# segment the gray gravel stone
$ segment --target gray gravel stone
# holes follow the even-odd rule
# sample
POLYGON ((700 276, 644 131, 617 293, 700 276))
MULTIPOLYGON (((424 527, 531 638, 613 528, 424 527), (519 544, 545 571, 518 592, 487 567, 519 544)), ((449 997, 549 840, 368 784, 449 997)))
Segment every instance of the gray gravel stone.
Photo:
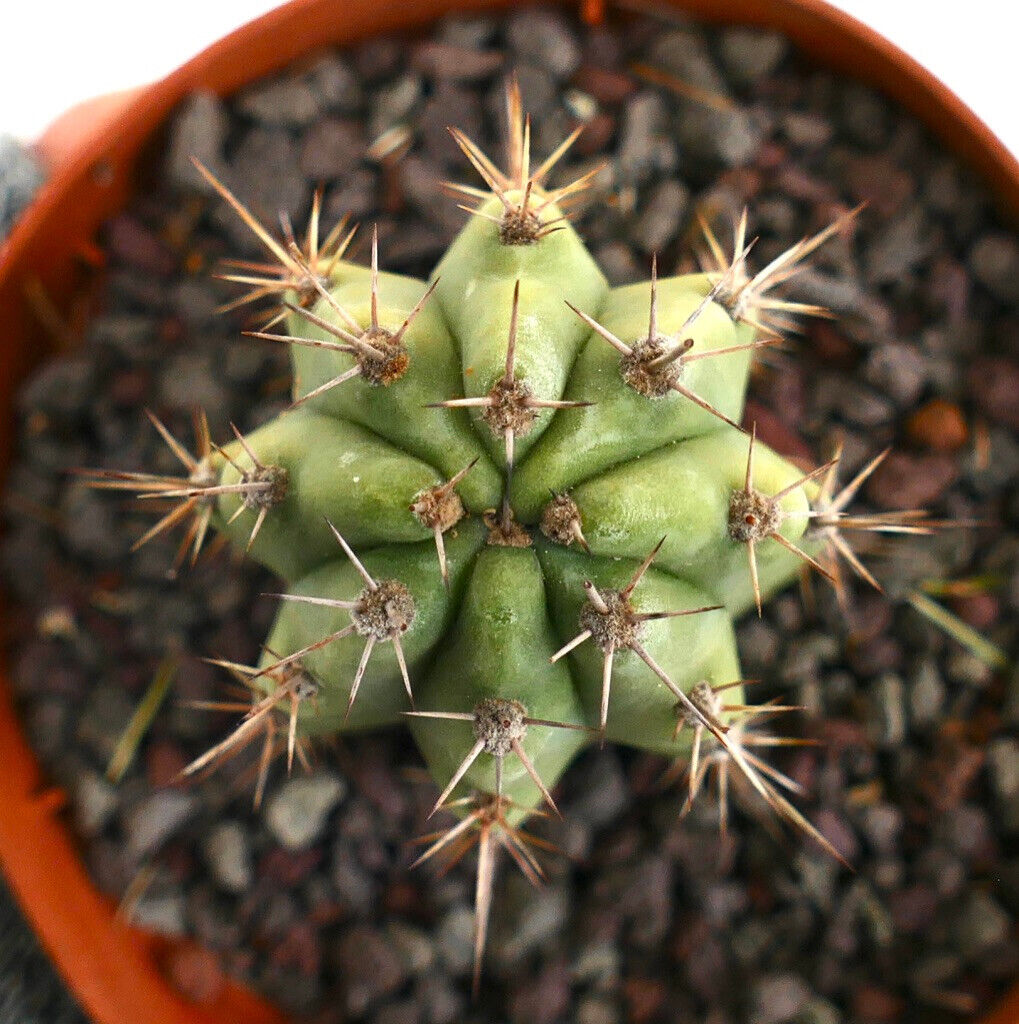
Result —
POLYGON ((358 913, 368 914, 376 898, 377 886, 372 873, 368 871, 341 837, 337 842, 334 848, 331 879, 340 896, 358 913))
POLYGON ((714 60, 701 33, 688 29, 680 29, 663 33, 655 38, 649 49, 648 60, 655 67, 671 74, 686 84, 724 97, 728 95, 725 80, 714 60))
POLYGON ((126 811, 123 816, 123 823, 129 855, 137 862, 152 855, 190 819, 198 807, 197 799, 194 794, 175 790, 159 790, 147 796, 126 811))
POLYGON ((458 1024, 465 1019, 466 997, 442 975, 437 972, 421 979, 415 988, 415 998, 422 1010, 423 1018, 428 1024, 458 1024))
POLYGON ((616 944, 608 940, 591 942, 579 949, 573 964, 573 974, 577 981, 599 987, 604 987, 620 976, 622 966, 619 950, 616 944))
POLYGON ((628 100, 623 113, 620 144, 616 153, 620 176, 624 180, 638 185, 649 179, 655 171, 670 172, 675 169, 677 158, 675 147, 668 135, 669 119, 664 101, 658 93, 646 89, 636 94, 628 100))
POLYGON ((9 233, 16 219, 27 206, 44 180, 42 169, 34 156, 25 146, 9 135, 0 134, 0 241, 9 233))
MULTIPOLYGON (((300 168, 300 151, 298 143, 287 130, 257 125, 245 133, 234 150, 226 175, 226 182, 245 205, 272 230, 276 228, 279 214, 284 212, 295 223, 302 222, 309 204, 309 188, 300 168)), ((264 251, 248 227, 242 223, 235 213, 220 202, 215 205, 215 219, 241 253, 256 253, 263 259, 264 251)))
POLYGON ((789 41, 777 33, 747 28, 735 28, 722 33, 719 45, 719 52, 729 77, 738 85, 751 85, 774 71, 783 60, 789 49, 789 41))
POLYGON ((125 557, 129 549, 129 540, 122 527, 116 508, 100 494, 82 484, 72 484, 63 493, 60 503, 60 512, 64 519, 63 539, 70 549, 83 558, 100 562, 116 561, 125 557))
POLYGON ((909 711, 914 728, 922 728, 933 725, 940 719, 946 696, 944 683, 936 664, 931 660, 923 660, 916 669, 910 681, 909 692, 909 711))
POLYGON ((422 96, 423 84, 420 76, 413 74, 404 74, 398 79, 373 93, 371 101, 371 112, 369 118, 369 133, 370 141, 376 139, 388 129, 406 120, 412 113, 422 96))
POLYGON ((76 717, 77 723, 76 736, 78 741, 86 745, 104 764, 112 754, 118 739, 126 727, 133 713, 134 708, 128 694, 121 688, 111 683, 97 685, 91 691, 76 717))
POLYGON ((896 746, 902 743, 906 735, 905 688, 902 679, 897 675, 885 674, 876 681, 871 690, 872 712, 870 727, 872 737, 877 744, 884 746, 896 746))
POLYGON ((618 1024, 623 1018, 620 1012, 611 1002, 596 996, 590 996, 578 1001, 576 1012, 576 1024, 618 1024))
POLYGON ((287 849, 296 850, 309 846, 322 835, 330 812, 346 797, 347 784, 333 772, 318 771, 308 776, 297 776, 286 781, 272 796, 267 803, 265 811, 266 824, 277 841, 287 849))
POLYGON ((591 759, 584 787, 568 804, 570 818, 583 822, 593 828, 599 828, 616 819, 629 802, 630 794, 617 754, 606 749, 591 759))
POLYGON ((1019 741, 1009 736, 1003 736, 992 741, 987 748, 987 768, 992 788, 998 803, 999 813, 1006 830, 1012 832, 1019 830, 1019 741))
POLYGON ((519 60, 541 67, 558 79, 567 79, 577 70, 581 60, 581 52, 573 31, 566 21, 556 12, 538 9, 525 9, 511 16, 506 29, 507 41, 519 60))
POLYGON ((916 267, 930 252, 934 243, 930 225, 920 204, 915 204, 881 226, 867 247, 864 259, 869 279, 876 284, 894 283, 916 267))
POLYGON ((1019 301, 1019 243, 1014 235, 1001 232, 989 232, 979 237, 969 252, 969 264, 975 278, 1001 301, 1012 303, 1019 301))
POLYGON ((822 998, 816 997, 809 1000, 795 1017, 795 1024, 842 1024, 843 1017, 835 1005, 822 998))
POLYGON ((171 124, 165 166, 168 179, 174 187, 187 192, 198 192, 210 196, 215 195, 215 189, 198 173, 191 160, 196 158, 218 177, 224 174, 224 148, 229 125, 228 115, 222 103, 214 93, 200 90, 183 101, 171 124))
POLYGON ((449 910, 437 925, 435 942, 439 957, 449 972, 454 975, 463 975, 471 969, 473 954, 474 915, 469 907, 462 905, 456 905, 449 910))
POLYGON ((350 121, 336 118, 318 120, 305 135, 300 155, 300 165, 303 172, 311 181, 339 178, 355 168, 360 162, 364 154, 365 144, 359 128, 350 121))
POLYGON ((750 1018, 751 1024, 779 1024, 793 1020, 803 1009, 811 995, 811 989, 801 977, 793 974, 778 974, 764 977, 755 984, 752 996, 753 1009, 750 1018))
POLYGON ((982 891, 976 891, 965 900, 954 919, 953 931, 957 948, 964 957, 972 961, 984 956, 1006 939, 1011 922, 1008 914, 992 897, 982 891))
POLYGON ((316 120, 319 114, 319 97, 308 82, 288 76, 261 82, 240 94, 235 101, 237 109, 244 115, 269 126, 295 128, 306 127, 316 120))
POLYGON ((866 808, 862 815, 862 826, 865 837, 877 853, 890 854, 895 852, 904 823, 902 811, 895 805, 890 803, 879 803, 866 808))
POLYGON ((216 365, 211 354, 182 351, 167 361, 159 376, 158 384, 162 402, 170 408, 189 409, 196 406, 203 409, 213 422, 221 417, 226 408, 228 399, 216 365))
POLYGON ((781 118, 782 131, 792 145, 812 150, 826 146, 830 142, 833 132, 831 121, 819 114, 800 111, 790 111, 781 118))
POLYGON ((690 200, 690 190, 678 180, 669 179, 656 186, 641 206, 640 214, 633 223, 630 236, 636 246, 645 253, 658 253, 672 242, 679 231, 690 200))
POLYGON ((77 418, 83 406, 87 406, 97 384, 97 367, 94 361, 81 356, 47 362, 33 375, 19 395, 18 405, 22 415, 38 411, 64 418, 77 418))
POLYGON ((516 964, 533 951, 542 947, 561 930, 569 910, 568 894, 560 887, 547 887, 537 890, 530 888, 525 892, 519 878, 513 878, 511 883, 518 894, 513 900, 513 912, 504 918, 499 929, 499 941, 493 944, 493 952, 503 961, 509 964, 516 964))
POLYGON ((380 997, 397 992, 407 977, 407 972, 399 953, 380 932, 367 926, 356 926, 345 933, 336 947, 337 962, 341 967, 345 993, 345 1004, 351 1015, 359 1015, 380 997))
POLYGON ((380 1008, 373 1018, 374 1024, 417 1024, 420 1020, 420 1008, 414 1000, 404 1000, 402 1001, 388 1004, 380 1008))
POLYGON ((182 890, 178 885, 145 893, 135 906, 132 916, 132 924, 139 928, 172 938, 187 934, 186 903, 182 890))
POLYGON ((99 835, 113 816, 119 804, 119 798, 116 790, 101 774, 86 768, 77 774, 72 789, 75 823, 84 835, 88 837, 99 835))
POLYGON ((891 398, 901 407, 907 407, 914 404, 922 392, 927 381, 927 358, 915 347, 908 344, 891 342, 874 348, 869 354, 862 372, 866 380, 891 398))
POLYGON ((427 975, 432 971, 436 958, 435 946, 430 935, 421 929, 395 920, 387 926, 386 932, 389 942, 398 950, 404 961, 408 972, 415 976, 427 975))
POLYGON ((243 893, 251 887, 254 877, 249 835, 242 822, 229 820, 215 824, 203 840, 202 847, 205 858, 215 879, 224 890, 233 893, 243 893))
POLYGON ((357 111, 362 98, 362 90, 350 63, 337 53, 331 53, 324 56, 312 66, 305 76, 305 81, 316 95, 321 106, 325 109, 331 109, 351 114, 357 111))

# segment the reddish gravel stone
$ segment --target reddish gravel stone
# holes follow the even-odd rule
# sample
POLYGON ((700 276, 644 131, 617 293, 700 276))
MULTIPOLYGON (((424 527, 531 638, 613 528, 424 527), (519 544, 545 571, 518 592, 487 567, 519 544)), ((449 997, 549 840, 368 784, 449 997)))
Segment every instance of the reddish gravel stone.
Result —
POLYGON ((771 409, 755 400, 750 400, 746 403, 743 421, 744 428, 749 429, 756 423, 758 438, 784 457, 796 460, 801 460, 806 464, 813 464, 814 455, 810 448, 789 425, 771 409))
POLYGON ((169 787, 177 781, 180 773, 187 765, 188 759, 181 749, 174 743, 163 740, 150 742, 145 753, 146 775, 151 785, 157 789, 169 787))
POLYGON ((495 50, 483 51, 429 40, 415 48, 411 60, 412 66, 430 76, 454 81, 469 81, 488 77, 498 71, 504 61, 503 53, 495 50))
POLYGON ((622 102, 635 92, 637 87, 635 80, 630 76, 622 72, 605 69, 589 64, 580 66, 573 79, 573 84, 578 88, 588 93, 601 103, 614 104, 622 102))
POLYGON ((627 1019, 632 1024, 644 1024, 654 1019, 667 998, 667 990, 662 980, 634 977, 624 981, 624 997, 628 1008, 627 1019))
POLYGON ((606 148, 610 143, 616 129, 616 119, 610 114, 606 112, 600 112, 588 121, 574 146, 576 153, 581 156, 593 157, 604 152, 606 148))
POLYGON ((906 1006, 900 998, 885 989, 874 986, 866 985, 857 989, 853 997, 853 1020, 861 1024, 893 1024, 901 1018, 906 1006))
POLYGON ((112 253, 125 262, 157 276, 166 277, 173 273, 175 266, 174 256, 160 238, 154 234, 137 219, 128 214, 122 214, 109 223, 106 230, 106 242, 112 253))
POLYGON ((906 433, 910 440, 917 446, 938 452, 953 452, 963 447, 968 439, 969 433, 965 418, 960 408, 955 403, 942 399, 933 399, 921 407, 909 417, 906 423, 906 433))
POLYGON ((1015 430, 1019 430, 1019 364, 1009 359, 998 357, 984 357, 976 360, 969 374, 969 386, 971 395, 979 410, 991 420, 1015 430))
POLYGON ((843 368, 850 368, 859 360, 859 351, 830 321, 820 320, 812 323, 807 330, 807 335, 816 355, 826 367, 843 368))
POLYGON ((165 958, 163 965, 164 974, 174 989, 192 1003, 205 1004, 213 1002, 220 995, 225 983, 225 978, 217 955, 203 947, 191 942, 184 942, 171 947, 165 958))
POLYGON ((902 509, 925 508, 935 503, 957 479, 960 471, 956 460, 946 455, 938 454, 916 456, 902 452, 892 452, 874 473, 867 486, 867 495, 879 506, 886 509, 902 509))
POLYGON ((278 846, 266 852, 258 864, 258 874, 288 887, 296 885, 310 874, 323 859, 323 850, 317 847, 301 851, 289 851, 278 846))
POLYGON ((526 1024, 550 1024, 561 1019, 570 1008, 570 984, 566 964, 561 961, 555 961, 547 966, 538 977, 519 987, 511 1003, 510 1017, 513 1021, 526 1022, 526 1024))
POLYGON ((893 215, 914 194, 916 186, 915 179, 909 172, 898 166, 886 154, 874 155, 866 154, 851 160, 848 170, 848 183, 854 199, 858 202, 865 202, 882 219, 893 215))
POLYGON ((917 885, 894 893, 889 897, 889 909, 896 928, 907 934, 915 934, 927 927, 933 922, 937 907, 937 896, 932 890, 924 886, 917 885))
POLYGON ((997 622, 1000 614, 1000 603, 994 595, 986 593, 979 593, 951 599, 951 608, 957 615, 974 628, 981 631, 987 630, 997 622))
POLYGON ((294 969, 309 977, 317 975, 321 969, 322 955, 318 929, 309 921, 302 921, 294 924, 287 932, 283 939, 271 952, 270 959, 276 967, 294 969))

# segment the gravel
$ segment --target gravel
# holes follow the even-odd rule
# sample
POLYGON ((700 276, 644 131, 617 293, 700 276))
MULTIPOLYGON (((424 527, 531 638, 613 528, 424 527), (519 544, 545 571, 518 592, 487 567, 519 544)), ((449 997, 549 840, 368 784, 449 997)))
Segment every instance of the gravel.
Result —
POLYGON ((334 773, 320 771, 310 775, 291 778, 275 793, 267 805, 265 814, 267 827, 280 844, 288 850, 299 850, 313 844, 324 832, 329 814, 342 801, 347 789, 346 782, 334 773))
MULTIPOLYGON (((0 560, 12 597, 8 653, 28 736, 54 779, 67 787, 84 858, 98 885, 115 899, 146 878, 135 919, 162 933, 188 936, 166 967, 178 990, 208 997, 230 973, 313 1024, 473 1024, 481 1021, 766 1024, 945 1024, 983 1012, 1019 974, 1019 683, 961 648, 903 601, 913 586, 950 581, 934 598, 1014 656, 1019 618, 1019 343, 1016 326, 1019 245, 976 182, 908 117, 873 91, 802 63, 783 38, 749 29, 709 30, 633 16, 625 33, 585 30, 562 12, 516 10, 507 17, 448 18, 421 40, 371 39, 344 53, 329 52, 225 101, 199 93, 177 110, 153 187, 107 225, 104 297, 79 354, 44 363, 20 391, 18 452, 7 481, 0 560), (768 442, 815 465, 840 438, 851 470, 894 448, 860 497, 873 511, 914 507, 990 525, 869 546, 864 556, 887 594, 852 585, 845 613, 818 580, 805 600, 789 591, 737 625, 744 672, 762 680, 760 694, 805 706, 790 730, 820 744, 787 750, 777 763, 804 791, 794 801, 853 865, 850 873, 800 835, 772 835, 752 797, 740 794, 725 838, 710 800, 679 817, 683 794, 657 784, 666 765, 646 754, 588 750, 557 787, 566 820, 532 826, 575 859, 547 857, 548 886, 535 892, 502 859, 482 1001, 471 1008, 473 856, 447 871, 409 870, 433 795, 403 734, 351 737, 338 752, 323 750, 312 774, 272 772, 261 811, 251 809, 252 752, 188 789, 171 784, 182 765, 225 734, 231 717, 196 711, 185 702, 222 699, 223 678, 198 658, 255 659, 273 614, 273 580, 253 566, 212 557, 168 580, 174 537, 126 554, 149 521, 135 509, 82 490, 66 472, 78 465, 174 469, 141 411, 150 405, 183 435, 196 399, 207 405, 214 438, 267 420, 286 404, 286 354, 239 338, 247 313, 216 314, 234 292, 209 276, 219 257, 262 258, 260 250, 192 168, 193 153, 269 222, 282 209, 303 229, 314 188, 323 183, 325 224, 345 213, 378 226, 387 269, 425 275, 464 220, 436 182, 473 179, 444 128, 455 121, 497 152, 503 74, 516 68, 542 155, 581 117, 587 126, 563 175, 607 163, 575 221, 614 284, 646 279, 651 252, 663 267, 688 266, 698 212, 731 216, 749 206, 756 267, 864 199, 851 239, 834 240, 790 287, 796 300, 829 304, 838 319, 816 322, 758 366, 750 409, 768 442), (180 662, 175 688, 118 786, 105 780, 108 759, 161 660, 180 662), (410 129, 407 152, 370 160, 364 150, 392 126, 410 129), (637 63, 674 77, 671 87, 631 72, 637 63)), ((74 1021, 72 1011, 35 1015, 11 988, 12 1020, 74 1021)))
POLYGON ((16 219, 27 206, 44 179, 42 168, 30 150, 12 136, 0 134, 0 241, 9 233, 16 219))

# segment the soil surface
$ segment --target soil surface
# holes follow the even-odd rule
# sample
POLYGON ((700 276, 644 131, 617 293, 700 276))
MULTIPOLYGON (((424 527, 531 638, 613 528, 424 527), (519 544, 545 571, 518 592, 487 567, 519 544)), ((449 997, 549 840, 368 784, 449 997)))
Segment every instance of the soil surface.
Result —
POLYGON ((145 927, 198 939, 167 966, 172 982, 195 999, 209 998, 229 972, 303 1020, 384 1024, 690 1022, 717 1024, 938 1024, 984 1012, 1019 974, 1019 680, 1012 669, 1019 607, 1019 240, 997 220, 984 190, 918 123, 871 91, 802 62, 781 37, 635 16, 593 32, 558 13, 524 10, 504 19, 447 20, 424 39, 375 39, 347 52, 324 52, 224 103, 198 94, 180 110, 140 196, 103 231, 108 264, 82 348, 44 364, 20 394, 20 439, 4 497, 3 576, 17 607, 7 616, 9 663, 30 740, 53 778, 71 793, 71 820, 93 878, 145 927), (176 772, 230 729, 231 716, 193 710, 186 701, 222 699, 229 681, 202 656, 251 663, 274 615, 273 579, 220 548, 171 579, 177 537, 129 550, 151 521, 141 507, 83 487, 72 468, 171 469, 171 458, 142 412, 151 407, 183 438, 196 402, 207 411, 215 440, 260 424, 288 405, 287 353, 240 335, 252 311, 215 312, 235 291, 212 276, 221 257, 259 258, 253 238, 192 171, 194 153, 269 222, 281 209, 302 229, 317 182, 325 183, 326 225, 344 213, 378 229, 384 267, 425 277, 466 217, 439 187, 444 179, 478 183, 445 130, 452 123, 497 153, 504 78, 517 70, 539 155, 549 152, 577 122, 587 127, 561 171, 563 181, 605 161, 575 222, 613 283, 646 279, 652 252, 666 270, 691 267, 699 213, 723 228, 748 205, 755 267, 861 201, 869 203, 849 233, 827 245, 790 293, 833 310, 757 367, 747 417, 776 448, 816 466, 842 438, 846 477, 890 444, 894 451, 864 489, 863 506, 880 511, 924 505, 938 517, 981 520, 982 526, 865 546, 885 594, 857 584, 843 613, 824 580, 779 596, 738 627, 745 676, 762 679, 758 693, 805 706, 791 729, 821 742, 776 759, 804 791, 796 803, 853 866, 853 872, 749 805, 720 837, 711 799, 681 820, 682 789, 658 785, 666 763, 612 748, 583 755, 556 789, 565 822, 536 826, 569 855, 547 858, 548 886, 537 891, 502 864, 480 1004, 471 1007, 472 858, 446 872, 408 869, 434 795, 406 734, 391 732, 323 747, 312 775, 273 773, 261 812, 251 811, 253 760, 240 756, 200 785, 174 786, 176 772), (104 773, 136 706, 167 659, 176 672, 172 689, 118 785, 104 773), (930 618, 948 613, 955 640, 930 618))

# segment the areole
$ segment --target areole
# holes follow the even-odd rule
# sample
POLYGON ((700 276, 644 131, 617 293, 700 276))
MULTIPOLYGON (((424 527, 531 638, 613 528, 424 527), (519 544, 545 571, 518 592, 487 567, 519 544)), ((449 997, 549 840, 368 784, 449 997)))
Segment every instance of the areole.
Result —
MULTIPOLYGON (((346 43, 380 32, 414 28, 450 11, 509 7, 501 0, 401 0, 377 9, 330 0, 296 0, 220 41, 161 83, 69 114, 40 143, 54 170, 49 182, 0 253, 0 306, 4 311, 8 340, 0 355, 0 397, 5 407, 0 423, 0 453, 8 459, 14 391, 39 350, 40 338, 24 295, 25 282, 35 278, 60 305, 74 293, 83 268, 94 259, 91 239, 102 222, 126 202, 148 143, 177 102, 199 86, 226 93, 321 46, 346 43)), ((0 742, 5 752, 8 783, 0 800, 0 859, 22 906, 84 1008, 98 1021, 185 1024, 282 1021, 278 1013, 237 987, 227 988, 214 1003, 199 1007, 187 1003, 164 981, 160 967, 168 944, 128 928, 90 884, 60 816, 64 795, 48 788, 21 734, 6 690, 0 679, 0 742)), ((950 148, 982 174, 1008 213, 1019 214, 1019 164, 959 100, 901 52, 864 27, 817 0, 681 0, 674 5, 707 19, 769 26, 785 33, 820 63, 850 72, 881 88, 926 121, 950 148)), ((1001 1024, 1019 1020, 1019 990, 986 1023, 1001 1024)), ((585 18, 598 19, 601 6, 596 0, 585 5, 585 18)))

